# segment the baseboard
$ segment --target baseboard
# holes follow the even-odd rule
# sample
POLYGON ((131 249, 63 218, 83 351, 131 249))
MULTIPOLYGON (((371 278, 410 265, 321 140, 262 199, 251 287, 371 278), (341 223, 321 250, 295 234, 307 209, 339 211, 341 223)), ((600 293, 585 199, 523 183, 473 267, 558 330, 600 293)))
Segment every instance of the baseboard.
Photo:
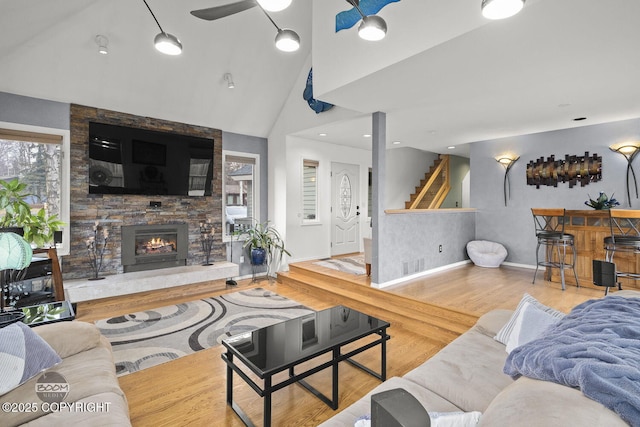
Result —
POLYGON ((465 260, 458 262, 438 267, 428 270, 423 271, 415 274, 386 282, 380 284, 371 282, 371 286, 375 288, 381 289, 398 284, 400 284, 412 280, 454 268, 467 264, 471 262, 470 260, 465 260))
POLYGON ((514 267, 529 269, 535 270, 536 266, 534 265, 524 264, 509 262, 503 262, 502 265, 504 265, 514 267))

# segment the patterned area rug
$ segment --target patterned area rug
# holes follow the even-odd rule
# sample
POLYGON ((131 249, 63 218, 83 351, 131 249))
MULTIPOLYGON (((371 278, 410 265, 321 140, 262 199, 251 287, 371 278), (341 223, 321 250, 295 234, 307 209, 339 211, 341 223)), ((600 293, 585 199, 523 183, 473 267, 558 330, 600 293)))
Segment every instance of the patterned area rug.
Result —
POLYGON ((121 376, 175 359, 220 344, 222 339, 282 321, 314 312, 295 301, 288 299, 260 287, 209 298, 155 309, 97 321, 94 323, 99 327, 101 332, 112 343, 117 374, 121 376))
POLYGON ((365 268, 364 257, 362 254, 361 256, 345 257, 335 258, 314 262, 314 264, 343 272, 352 274, 357 275, 361 275, 365 274, 365 268))

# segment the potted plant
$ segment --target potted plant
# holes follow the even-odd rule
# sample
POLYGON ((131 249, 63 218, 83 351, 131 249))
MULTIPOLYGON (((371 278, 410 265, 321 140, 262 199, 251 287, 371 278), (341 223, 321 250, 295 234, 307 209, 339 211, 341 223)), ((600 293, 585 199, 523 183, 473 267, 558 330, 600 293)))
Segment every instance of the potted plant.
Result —
POLYGON ((33 213, 29 204, 24 200, 31 195, 26 191, 27 184, 20 182, 17 178, 10 181, 0 180, 0 212, 4 213, 0 220, 0 229, 6 229, 3 231, 16 231, 23 236, 25 240, 37 247, 41 247, 53 241, 54 232, 60 230, 64 223, 58 219, 57 215, 47 215, 44 208, 39 209, 36 213, 33 213))
POLYGON ((261 223, 255 221, 255 225, 237 233, 241 237, 245 237, 245 241, 242 247, 250 249, 251 265, 267 265, 267 275, 269 275, 271 264, 274 260, 281 261, 284 254, 291 255, 285 248, 284 241, 276 229, 267 222, 261 223))

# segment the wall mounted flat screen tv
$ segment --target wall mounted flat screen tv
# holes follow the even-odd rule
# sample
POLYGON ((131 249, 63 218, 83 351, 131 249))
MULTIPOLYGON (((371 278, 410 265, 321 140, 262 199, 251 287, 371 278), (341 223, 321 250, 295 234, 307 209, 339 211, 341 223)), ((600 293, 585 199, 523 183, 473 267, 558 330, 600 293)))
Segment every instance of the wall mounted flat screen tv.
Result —
POLYGON ((214 140, 210 139, 92 122, 89 125, 89 193, 94 194, 178 195, 187 196, 210 196, 212 192, 214 140))

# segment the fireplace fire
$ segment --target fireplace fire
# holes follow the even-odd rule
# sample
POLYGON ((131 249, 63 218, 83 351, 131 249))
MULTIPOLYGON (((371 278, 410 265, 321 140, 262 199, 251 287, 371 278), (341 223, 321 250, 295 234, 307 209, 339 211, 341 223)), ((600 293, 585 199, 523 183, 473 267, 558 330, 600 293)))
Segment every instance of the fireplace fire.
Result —
POLYGON ((122 265, 125 272, 148 270, 186 265, 188 249, 188 224, 168 224, 166 225, 139 225, 122 227, 122 265))

